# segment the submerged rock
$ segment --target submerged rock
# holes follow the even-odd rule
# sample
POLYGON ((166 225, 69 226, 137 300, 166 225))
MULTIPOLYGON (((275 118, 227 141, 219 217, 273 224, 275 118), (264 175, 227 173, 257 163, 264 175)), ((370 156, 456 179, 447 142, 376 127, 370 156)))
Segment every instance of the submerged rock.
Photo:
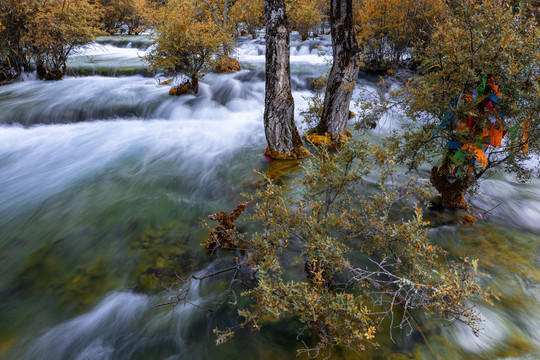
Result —
POLYGON ((132 241, 131 248, 132 252, 131 257, 136 260, 136 266, 132 273, 135 283, 135 290, 149 293, 162 290, 164 286, 168 287, 177 282, 179 277, 185 276, 201 268, 202 264, 206 258, 202 254, 195 254, 189 251, 188 239, 181 236, 183 224, 173 222, 166 225, 162 225, 157 227, 149 226, 146 231, 138 236, 132 241))
MULTIPOLYGON (((287 161, 268 161, 268 168, 266 174, 269 178, 278 183, 280 182, 282 178, 290 173, 299 169, 300 168, 301 160, 291 160, 287 161)), ((258 184, 261 185, 263 184, 258 184)))

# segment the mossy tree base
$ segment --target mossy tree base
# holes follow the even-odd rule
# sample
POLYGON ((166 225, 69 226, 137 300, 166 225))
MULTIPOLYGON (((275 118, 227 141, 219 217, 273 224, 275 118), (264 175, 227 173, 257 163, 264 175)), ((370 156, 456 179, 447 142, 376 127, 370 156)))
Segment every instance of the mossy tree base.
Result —
POLYGON ((458 177, 451 176, 450 172, 447 170, 439 169, 437 166, 433 167, 431 172, 430 181, 441 196, 442 204, 445 208, 452 209, 468 209, 468 205, 464 198, 464 194, 473 183, 471 176, 465 175, 458 177))
POLYGON ((302 147, 295 148, 293 152, 289 153, 282 154, 272 150, 268 147, 265 151, 265 155, 273 160, 296 160, 306 158, 310 156, 310 154, 308 150, 302 146, 302 147))
POLYGON ((58 69, 51 69, 42 64, 38 63, 37 66, 37 72, 38 78, 46 80, 62 80, 65 73, 65 71, 66 70, 57 68, 58 69))
POLYGON ((304 139, 309 143, 314 146, 319 147, 323 146, 338 147, 343 143, 345 143, 352 135, 349 130, 345 130, 345 133, 341 137, 340 141, 337 142, 332 140, 331 134, 328 133, 320 134, 316 132, 316 129, 311 129, 304 135, 304 139))

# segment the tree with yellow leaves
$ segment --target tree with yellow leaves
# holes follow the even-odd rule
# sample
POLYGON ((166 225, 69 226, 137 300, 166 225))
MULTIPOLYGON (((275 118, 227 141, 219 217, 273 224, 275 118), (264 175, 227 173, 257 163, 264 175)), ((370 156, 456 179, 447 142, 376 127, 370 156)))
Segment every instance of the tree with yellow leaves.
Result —
POLYGON ((47 79, 61 79, 65 73, 67 57, 73 48, 89 41, 98 32, 98 11, 95 5, 86 0, 52 0, 41 3, 31 0, 24 0, 18 1, 6 0, 0 2, 0 20, 3 25, 0 31, 0 51, 1 63, 0 80, 12 79, 17 77, 22 71, 28 71, 30 67, 30 60, 34 61, 37 67, 39 77, 47 79))
POLYGON ((28 50, 24 40, 28 30, 27 25, 31 18, 38 10, 36 6, 32 6, 32 3, 26 1, 10 0, 0 1, 0 21, 2 25, 0 27, 0 82, 12 80, 18 76, 23 71, 29 71, 30 65, 28 55, 28 50))
POLYGON ((88 42, 97 34, 99 16, 96 6, 85 0, 51 0, 41 4, 38 12, 31 18, 27 25, 29 30, 26 38, 32 57, 36 62, 38 77, 50 80, 62 79, 66 72, 66 64, 68 56, 73 48, 88 42))
POLYGON ((304 41, 312 33, 316 32, 316 31, 326 19, 326 11, 328 8, 328 2, 316 0, 287 0, 287 9, 289 21, 292 28, 297 30, 304 41))
POLYGON ((145 0, 99 0, 99 5, 101 12, 101 21, 103 29, 111 34, 114 34, 120 30, 122 26, 126 26, 129 35, 138 33, 142 24, 142 20, 146 11, 149 7, 145 0))
POLYGON ((421 47, 422 43, 429 39, 435 25, 443 16, 445 9, 445 0, 355 0, 355 22, 357 30, 357 37, 365 67, 372 70, 384 70, 403 61, 408 58, 415 57, 414 47, 421 47))
POLYGON ((240 30, 245 30, 248 34, 255 35, 260 28, 264 27, 264 2, 256 0, 237 0, 234 4, 231 15, 240 30))
POLYGON ((212 68, 218 59, 217 54, 223 50, 224 44, 228 44, 233 40, 227 31, 211 18, 200 0, 170 0, 167 5, 159 9, 156 16, 158 22, 155 26, 154 40, 152 49, 145 58, 153 68, 164 70, 169 73, 182 74, 192 79, 192 84, 205 72, 212 68))

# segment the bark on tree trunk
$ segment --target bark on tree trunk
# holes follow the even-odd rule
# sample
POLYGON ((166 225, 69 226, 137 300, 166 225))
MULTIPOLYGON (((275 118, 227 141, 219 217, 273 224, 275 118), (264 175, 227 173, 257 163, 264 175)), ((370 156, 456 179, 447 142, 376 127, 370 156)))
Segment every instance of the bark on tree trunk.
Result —
POLYGON ((264 121, 265 133, 268 144, 266 155, 275 159, 294 159, 306 157, 308 153, 304 147, 294 121, 294 102, 291 91, 289 52, 289 33, 284 0, 264 0, 266 24, 266 69, 265 102, 264 121))
POLYGON ((468 205, 463 195, 474 183, 474 176, 467 174, 457 177, 451 174, 451 168, 449 165, 449 158, 448 154, 440 167, 436 166, 432 168, 430 178, 432 184, 441 196, 442 205, 446 208, 451 209, 467 209, 468 205))
POLYGON ((353 91, 353 87, 358 75, 359 65, 358 47, 357 45, 352 17, 353 9, 352 4, 352 0, 331 0, 330 9, 330 20, 333 51, 333 65, 329 76, 328 83, 326 88, 323 114, 320 122, 316 128, 316 133, 323 135, 326 133, 331 135, 332 142, 340 141, 345 132, 346 127, 349 116, 349 107, 353 91))

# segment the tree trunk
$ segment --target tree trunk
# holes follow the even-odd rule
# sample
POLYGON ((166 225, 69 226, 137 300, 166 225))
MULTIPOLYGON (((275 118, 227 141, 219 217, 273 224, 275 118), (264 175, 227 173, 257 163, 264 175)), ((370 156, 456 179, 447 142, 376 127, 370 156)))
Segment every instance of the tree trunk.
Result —
POLYGON ((358 50, 352 18, 353 7, 352 6, 352 0, 331 0, 331 7, 330 20, 333 51, 333 65, 329 77, 326 89, 324 106, 322 118, 316 129, 316 133, 321 135, 330 134, 332 141, 340 141, 345 132, 346 127, 349 116, 349 107, 353 91, 354 84, 357 78, 359 69, 359 61, 358 50))
POLYGON ((458 208, 459 209, 467 209, 468 205, 463 195, 474 183, 474 177, 469 174, 463 174, 459 177, 457 177, 451 173, 451 168, 448 164, 448 156, 440 167, 436 166, 432 168, 430 178, 431 183, 439 193, 441 197, 442 204, 445 208, 452 209, 458 208))
POLYGON ((275 159, 294 159, 306 157, 307 153, 304 147, 294 121, 294 102, 291 91, 289 51, 289 33, 284 0, 264 0, 266 24, 266 69, 265 102, 264 121, 265 133, 268 144, 266 155, 275 159))

